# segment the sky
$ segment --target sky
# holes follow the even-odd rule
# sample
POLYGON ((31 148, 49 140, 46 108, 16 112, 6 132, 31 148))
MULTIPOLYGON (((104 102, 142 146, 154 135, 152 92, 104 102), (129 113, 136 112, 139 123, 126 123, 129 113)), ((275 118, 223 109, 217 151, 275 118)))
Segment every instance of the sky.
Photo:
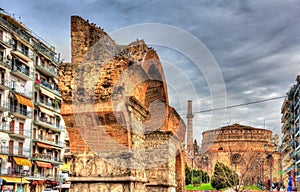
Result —
POLYGON ((138 30, 131 26, 141 25, 146 29, 155 29, 154 35, 158 36, 169 29, 174 29, 170 34, 177 46, 168 46, 173 42, 158 43, 157 41, 147 42, 148 34, 144 33, 135 36, 135 32, 131 34, 129 39, 143 39, 156 50, 161 60, 164 70, 168 87, 170 103, 178 112, 184 121, 186 121, 187 100, 193 100, 194 122, 194 137, 200 141, 202 131, 216 128, 235 123, 269 129, 280 135, 281 129, 280 114, 283 98, 271 101, 211 112, 195 113, 201 111, 277 97, 284 96, 293 84, 300 70, 300 1, 283 0, 246 0, 240 1, 230 0, 158 1, 160 0, 144 1, 85 0, 32 0, 28 1, 16 0, 0 0, 0 7, 12 14, 30 29, 56 48, 64 61, 70 61, 70 15, 78 15, 102 28, 111 35, 126 28, 138 30), (193 60, 193 56, 201 55, 203 61, 193 60), (186 33, 178 37, 173 35, 176 31, 186 33), (190 39, 194 39, 194 43, 190 43, 190 39), (163 24, 162 31, 158 28, 163 24), (152 28, 147 23, 154 24, 152 28), (180 50, 185 46, 185 51, 180 50))

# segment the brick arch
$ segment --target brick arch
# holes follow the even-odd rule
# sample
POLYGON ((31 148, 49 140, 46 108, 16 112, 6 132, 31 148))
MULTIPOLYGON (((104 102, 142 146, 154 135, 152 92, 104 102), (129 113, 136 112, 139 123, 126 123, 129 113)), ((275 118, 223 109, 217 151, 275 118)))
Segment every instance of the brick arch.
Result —
POLYGON ((167 105, 169 104, 168 99, 168 95, 166 81, 162 65, 161 64, 158 56, 156 52, 152 49, 150 49, 143 58, 142 67, 147 74, 148 74, 149 78, 155 81, 161 81, 161 82, 163 86, 163 91, 165 96, 163 100, 165 101, 167 105))

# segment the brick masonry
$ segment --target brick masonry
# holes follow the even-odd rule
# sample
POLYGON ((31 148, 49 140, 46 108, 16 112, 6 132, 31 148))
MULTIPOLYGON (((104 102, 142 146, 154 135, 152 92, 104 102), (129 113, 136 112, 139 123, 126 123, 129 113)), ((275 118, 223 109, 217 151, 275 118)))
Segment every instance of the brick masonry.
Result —
POLYGON ((136 192, 151 191, 155 192, 172 191, 184 191, 185 173, 185 165, 184 142, 186 129, 183 121, 177 113, 168 103, 167 88, 162 67, 155 51, 147 46, 143 40, 138 40, 126 46, 117 45, 102 29, 78 16, 71 16, 71 37, 72 59, 71 63, 64 63, 59 66, 59 86, 62 93, 63 102, 61 112, 65 121, 70 140, 70 149, 72 154, 70 175, 71 185, 70 192, 84 191, 89 192, 95 191, 136 192))

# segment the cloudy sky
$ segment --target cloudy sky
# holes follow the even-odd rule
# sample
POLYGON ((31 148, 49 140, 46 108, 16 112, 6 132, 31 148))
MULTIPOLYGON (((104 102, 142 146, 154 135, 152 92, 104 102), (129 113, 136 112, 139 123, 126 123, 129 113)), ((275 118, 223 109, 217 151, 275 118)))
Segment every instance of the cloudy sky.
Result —
MULTIPOLYGON (((185 121, 187 99, 193 100, 194 106, 194 112, 215 108, 233 105, 282 96, 289 90, 300 70, 300 1, 264 0, 245 0, 241 1, 225 0, 171 1, 124 1, 102 0, 33 0, 29 1, 15 0, 0 0, 0 6, 6 11, 14 14, 15 18, 19 19, 29 28, 55 47, 65 61, 70 61, 70 15, 79 15, 91 22, 95 23, 109 33, 138 24, 165 24, 166 30, 175 27, 174 31, 184 31, 185 35, 173 39, 179 47, 184 45, 189 40, 182 41, 186 37, 195 39, 196 44, 187 44, 186 52, 179 51, 176 46, 169 47, 164 44, 149 42, 157 50, 163 65, 169 90, 170 104, 175 107, 185 121), (207 59, 199 51, 199 43, 212 55, 206 53, 207 59), (203 61, 196 61, 190 58, 198 53, 203 57, 203 61)), ((224 125, 239 123, 269 129, 280 134, 280 110, 283 99, 282 99, 219 111, 195 114, 194 123, 195 138, 199 139, 202 131, 224 125)), ((132 39, 143 39, 143 35, 134 37, 136 33, 132 33, 132 39)), ((157 27, 156 34, 161 34, 157 27)))

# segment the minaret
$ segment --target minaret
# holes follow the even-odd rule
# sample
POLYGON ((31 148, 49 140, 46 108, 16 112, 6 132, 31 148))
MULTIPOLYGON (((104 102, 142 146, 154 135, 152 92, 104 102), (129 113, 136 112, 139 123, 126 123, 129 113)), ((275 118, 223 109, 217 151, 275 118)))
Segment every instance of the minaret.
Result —
POLYGON ((187 117, 187 152, 190 152, 191 155, 194 155, 193 144, 193 118, 194 116, 192 110, 192 100, 188 100, 188 104, 187 117))

